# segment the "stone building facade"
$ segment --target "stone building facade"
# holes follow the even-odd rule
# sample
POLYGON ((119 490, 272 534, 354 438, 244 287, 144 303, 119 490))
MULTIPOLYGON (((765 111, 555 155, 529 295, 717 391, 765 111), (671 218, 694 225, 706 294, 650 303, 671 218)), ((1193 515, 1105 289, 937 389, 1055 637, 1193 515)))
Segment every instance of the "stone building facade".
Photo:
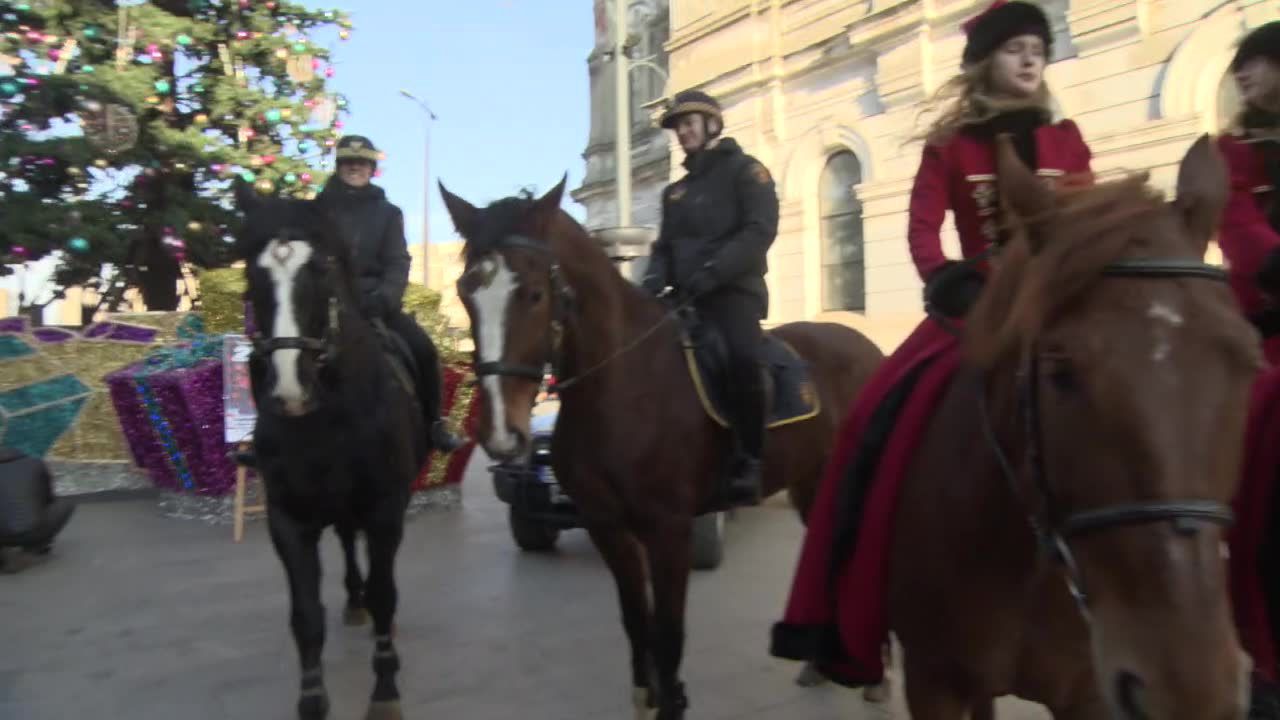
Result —
MULTIPOLYGON (((802 319, 839 319, 863 330, 886 350, 895 346, 922 317, 921 284, 905 244, 908 197, 922 148, 910 138, 921 128, 920 113, 931 94, 958 70, 964 42, 960 24, 990 2, 969 0, 670 0, 669 92, 698 87, 718 97, 725 107, 726 131, 767 164, 777 181, 781 204, 780 232, 770 255, 771 324, 802 319)), ((1199 134, 1220 130, 1236 99, 1227 69, 1236 41, 1250 28, 1280 17, 1280 2, 1256 0, 1042 0, 1055 30, 1054 58, 1046 73, 1059 112, 1076 120, 1094 151, 1094 170, 1100 174, 1149 168, 1155 183, 1170 189, 1179 159, 1199 134)), ((944 250, 958 257, 958 247, 949 217, 944 230, 944 250)), ((684 172, 675 164, 672 178, 684 172)))
MULTIPOLYGON (((667 54, 665 48, 670 25, 667 0, 628 0, 628 29, 634 40, 629 60, 639 61, 630 72, 631 143, 632 151, 632 224, 657 227, 660 220, 661 191, 669 180, 670 170, 668 140, 665 132, 651 122, 645 105, 662 98, 666 89, 667 54)), ((590 80, 590 134, 585 152, 586 172, 582 186, 571 191, 571 196, 586 208, 585 226, 591 230, 617 226, 615 143, 616 128, 614 67, 612 57, 615 0, 594 0, 595 24, 595 45, 587 61, 590 80)))

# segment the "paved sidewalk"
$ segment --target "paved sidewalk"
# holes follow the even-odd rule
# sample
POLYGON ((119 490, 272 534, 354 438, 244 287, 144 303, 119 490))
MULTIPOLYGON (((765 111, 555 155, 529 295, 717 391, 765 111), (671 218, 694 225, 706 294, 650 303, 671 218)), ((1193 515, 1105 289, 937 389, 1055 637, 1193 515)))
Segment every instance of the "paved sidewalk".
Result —
MULTIPOLYGON (((54 560, 16 576, 0 576, 0 717, 6 720, 150 720, 292 719, 297 675, 284 579, 261 522, 250 524, 244 544, 232 544, 230 529, 159 517, 152 500, 84 504, 60 540, 54 560)), ((504 505, 495 499, 480 461, 467 473, 462 510, 426 512, 411 519, 399 561, 401 680, 406 718, 472 720, 573 720, 630 718, 627 655, 612 580, 583 532, 566 532, 556 555, 536 556, 519 553, 508 536, 504 505)), ((793 513, 781 504, 740 513, 729 525, 726 562, 718 571, 696 574, 691 585, 685 678, 691 697, 690 718, 785 718, 789 720, 906 718, 906 711, 866 707, 858 693, 831 686, 805 690, 792 683, 799 666, 767 656, 768 629, 781 610, 802 530, 793 513)), ((334 719, 361 718, 372 681, 368 632, 342 626, 341 558, 336 536, 326 535, 324 590, 329 622, 325 658, 334 719)), ((1001 720, 1046 719, 1046 714, 1009 702, 1001 720)))

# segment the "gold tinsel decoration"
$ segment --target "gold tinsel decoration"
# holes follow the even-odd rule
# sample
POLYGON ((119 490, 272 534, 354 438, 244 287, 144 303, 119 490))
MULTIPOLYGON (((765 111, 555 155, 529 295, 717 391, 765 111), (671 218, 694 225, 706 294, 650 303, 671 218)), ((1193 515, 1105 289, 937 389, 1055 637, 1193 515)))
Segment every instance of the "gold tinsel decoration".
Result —
POLYGON ((56 343, 43 343, 30 336, 23 336, 24 342, 35 350, 34 354, 3 362, 0 374, 0 392, 13 389, 70 373, 91 390, 90 395, 75 422, 50 448, 48 458, 58 460, 93 461, 128 461, 132 459, 111 401, 105 379, 107 374, 140 360, 158 348, 177 339, 176 328, 189 312, 110 314, 106 320, 158 329, 156 341, 149 343, 133 343, 75 338, 56 343))
POLYGON ((203 270, 198 273, 198 280, 200 291, 200 312, 204 320, 206 331, 211 334, 244 334, 244 309, 243 294, 247 287, 242 268, 224 268, 213 270, 203 270))

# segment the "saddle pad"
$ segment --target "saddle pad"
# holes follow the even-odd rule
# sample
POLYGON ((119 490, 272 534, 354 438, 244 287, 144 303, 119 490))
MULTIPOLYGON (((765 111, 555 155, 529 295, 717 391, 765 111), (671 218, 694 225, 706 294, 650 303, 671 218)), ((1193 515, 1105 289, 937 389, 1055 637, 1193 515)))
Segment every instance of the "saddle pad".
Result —
MULTIPOLYGON (((765 333, 760 355, 766 371, 766 387, 770 389, 766 412, 767 427, 772 428, 796 423, 816 417, 821 409, 821 403, 813 383, 807 362, 786 342, 770 333, 765 333)), ((682 335, 682 346, 687 365, 701 403, 708 416, 724 428, 730 427, 724 401, 728 390, 723 379, 726 362, 724 346, 717 334, 706 333, 695 343, 686 330, 682 335)))

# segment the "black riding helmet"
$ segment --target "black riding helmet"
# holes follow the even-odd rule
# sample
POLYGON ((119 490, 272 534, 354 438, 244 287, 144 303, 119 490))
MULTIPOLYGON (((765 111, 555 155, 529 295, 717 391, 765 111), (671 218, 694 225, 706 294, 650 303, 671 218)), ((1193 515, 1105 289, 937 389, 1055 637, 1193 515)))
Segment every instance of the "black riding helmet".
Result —
POLYGON ((369 162, 376 168, 382 154, 371 141, 366 137, 358 135, 349 135, 341 138, 336 145, 336 159, 338 163, 350 160, 361 160, 369 162))
POLYGON ((707 123, 708 139, 718 136, 723 129, 724 123, 721 107, 718 101, 705 92, 694 90, 686 90, 677 94, 668 106, 661 119, 661 126, 665 129, 674 129, 679 117, 686 114, 693 113, 702 114, 707 123), (713 117, 718 122, 718 128, 715 132, 711 132, 710 121, 713 117))

